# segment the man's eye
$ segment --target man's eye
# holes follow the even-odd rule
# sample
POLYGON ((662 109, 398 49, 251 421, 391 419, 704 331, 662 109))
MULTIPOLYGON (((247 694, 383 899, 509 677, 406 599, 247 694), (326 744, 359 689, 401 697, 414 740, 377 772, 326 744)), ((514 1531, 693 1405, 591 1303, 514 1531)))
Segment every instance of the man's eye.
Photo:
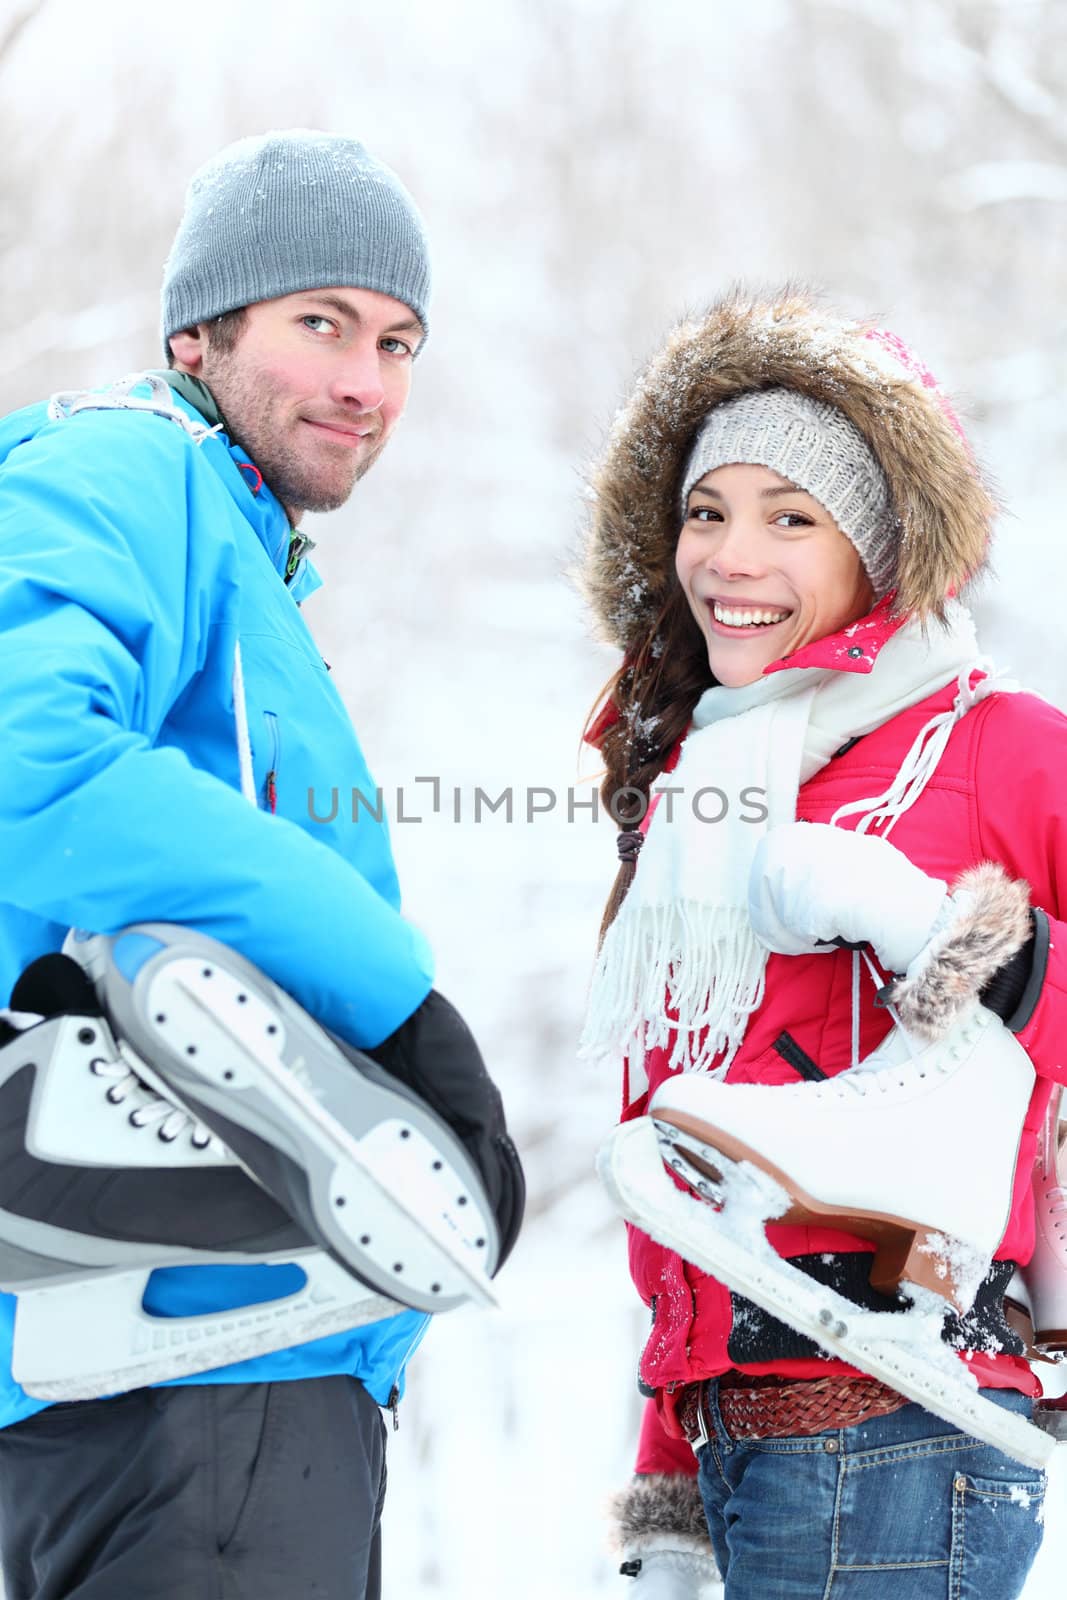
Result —
POLYGON ((411 354, 411 347, 404 341, 398 338, 391 336, 387 336, 380 341, 383 349, 392 354, 411 354))
POLYGON ((329 331, 334 325, 331 319, 321 315, 308 314, 301 319, 304 326, 314 332, 329 331))

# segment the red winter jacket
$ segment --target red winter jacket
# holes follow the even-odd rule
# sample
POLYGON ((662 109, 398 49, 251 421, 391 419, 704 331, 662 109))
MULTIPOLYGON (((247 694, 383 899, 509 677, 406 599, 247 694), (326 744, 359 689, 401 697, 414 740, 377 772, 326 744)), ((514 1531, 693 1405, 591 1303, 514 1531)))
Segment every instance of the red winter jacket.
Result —
MULTIPOLYGON (((1039 999, 1019 1038, 1038 1074, 1018 1161, 1011 1217, 996 1259, 1026 1263, 1033 1249, 1034 1228, 1030 1181, 1037 1136, 1055 1083, 1067 1083, 1067 927, 1060 921, 1067 913, 1067 718, 1032 694, 997 692, 978 704, 954 728, 938 768, 915 805, 895 822, 891 841, 920 868, 951 883, 966 869, 989 859, 1030 883, 1032 904, 1049 915, 1050 940, 1039 999)), ((641 1360, 641 1379, 657 1391, 657 1418, 651 1407, 642 1432, 637 1472, 694 1471, 693 1456, 673 1422, 671 1396, 679 1386, 738 1366, 726 1355, 732 1317, 730 1295, 724 1286, 631 1226, 629 1233, 630 1268, 640 1294, 654 1310, 653 1326, 641 1360)), ((768 957, 764 1001, 753 1015, 726 1078, 731 1082, 790 1083, 800 1079, 774 1043, 784 1031, 830 1076, 851 1065, 852 954, 844 950, 830 954, 768 957)), ((954 702, 954 683, 860 739, 799 788, 797 818, 826 823, 843 803, 877 795, 890 784, 922 724, 954 702)), ((767 1237, 785 1256, 872 1250, 867 1241, 824 1227, 770 1224, 767 1237)), ((883 637, 859 651, 852 632, 813 644, 789 660, 788 666, 831 665, 844 670, 869 671, 883 637)), ((1024 1359, 975 1353, 967 1358, 980 1383, 1036 1393, 1039 1387, 1024 1359)), ((869 1055, 892 1025, 886 1010, 873 1006, 874 985, 865 975, 862 991, 861 1055, 869 1055)), ((838 1361, 794 1359, 741 1366, 744 1371, 806 1377, 853 1370, 838 1361)), ((624 1107, 624 1120, 644 1114, 649 1094, 668 1076, 668 1052, 657 1048, 645 1057, 649 1090, 624 1107)))

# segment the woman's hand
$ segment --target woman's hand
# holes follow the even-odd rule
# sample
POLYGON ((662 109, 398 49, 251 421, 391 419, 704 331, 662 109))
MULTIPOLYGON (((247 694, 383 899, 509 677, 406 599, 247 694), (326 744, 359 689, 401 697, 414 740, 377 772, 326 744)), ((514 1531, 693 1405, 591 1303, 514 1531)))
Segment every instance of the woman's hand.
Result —
POLYGON ((627 1565, 638 1569, 628 1574, 636 1580, 620 1595, 619 1600, 632 1596, 632 1600, 721 1600, 723 1591, 716 1564, 712 1558, 689 1550, 656 1549, 623 1566, 624 1572, 627 1565))
POLYGON ((1025 1024, 1017 1009, 1031 989, 1038 929, 1042 932, 1041 963, 1047 946, 1047 918, 1031 913, 1028 884, 1010 878, 997 862, 985 862, 965 870, 951 888, 920 870, 886 839, 839 830, 826 824, 792 823, 770 829, 756 850, 749 881, 749 913, 756 936, 770 951, 791 955, 832 949, 839 944, 872 946, 883 968, 896 976, 883 992, 906 1028, 927 1040, 943 1037, 964 1008, 978 997, 1017 1030, 1025 1024))
POLYGON ((771 828, 757 847, 749 878, 749 913, 755 935, 771 952, 799 954, 846 945, 870 944, 886 971, 903 974, 962 907, 944 882, 922 871, 888 840, 817 823, 795 822, 771 828))

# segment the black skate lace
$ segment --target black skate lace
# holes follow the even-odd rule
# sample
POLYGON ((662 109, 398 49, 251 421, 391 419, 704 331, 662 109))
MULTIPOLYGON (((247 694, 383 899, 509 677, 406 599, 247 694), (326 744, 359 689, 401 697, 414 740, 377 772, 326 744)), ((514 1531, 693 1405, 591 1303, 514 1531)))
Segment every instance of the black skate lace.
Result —
POLYGON ((90 1059, 89 1068, 94 1076, 110 1081, 105 1095, 110 1105, 122 1105, 132 1097, 136 1102, 127 1114, 130 1125, 138 1129, 155 1126, 157 1136, 163 1143, 173 1143, 186 1132, 194 1149, 204 1150, 214 1143, 221 1153, 224 1148, 207 1127, 182 1108, 171 1102, 150 1087, 122 1057, 110 1059, 98 1056, 90 1059))

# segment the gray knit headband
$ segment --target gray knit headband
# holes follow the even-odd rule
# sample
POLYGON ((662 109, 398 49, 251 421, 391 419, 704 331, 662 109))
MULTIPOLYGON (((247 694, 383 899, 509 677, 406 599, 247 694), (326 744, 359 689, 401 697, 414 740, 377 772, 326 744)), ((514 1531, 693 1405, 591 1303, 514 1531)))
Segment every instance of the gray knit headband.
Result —
POLYGON ((223 149, 192 176, 183 217, 165 266, 162 293, 162 337, 167 356, 169 335, 240 307, 305 290, 344 286, 375 290, 407 304, 427 330, 430 266, 424 229, 413 200, 396 175, 354 139, 299 128, 242 140, 223 149))
POLYGON ((898 527, 886 478, 864 437, 836 407, 814 400, 794 390, 775 388, 746 393, 712 408, 695 439, 682 478, 683 508, 691 489, 706 474, 725 464, 765 465, 820 501, 855 547, 878 598, 893 588, 897 554, 898 527))

